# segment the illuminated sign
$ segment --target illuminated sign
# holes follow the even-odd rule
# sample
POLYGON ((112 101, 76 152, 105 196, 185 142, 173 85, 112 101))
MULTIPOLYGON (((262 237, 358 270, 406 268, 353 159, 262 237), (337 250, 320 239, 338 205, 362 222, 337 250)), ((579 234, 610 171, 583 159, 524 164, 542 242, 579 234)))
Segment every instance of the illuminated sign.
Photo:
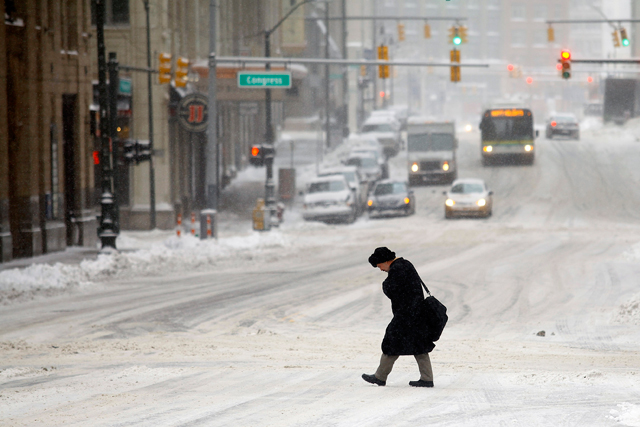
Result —
POLYGON ((492 110, 491 112, 491 116, 494 117, 513 117, 524 116, 524 110, 520 109, 501 109, 499 110, 492 110))

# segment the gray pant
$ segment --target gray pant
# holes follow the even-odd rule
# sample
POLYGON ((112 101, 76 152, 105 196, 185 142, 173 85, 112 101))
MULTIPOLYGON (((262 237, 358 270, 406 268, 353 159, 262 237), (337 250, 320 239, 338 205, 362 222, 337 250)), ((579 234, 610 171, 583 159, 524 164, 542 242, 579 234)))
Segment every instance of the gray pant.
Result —
MULTIPOLYGON (((388 376, 392 369, 395 362, 400 356, 394 355, 388 355, 382 354, 379 366, 375 374, 375 377, 382 381, 386 381, 388 376)), ((433 374, 429 354, 425 353, 426 354, 414 355, 414 356, 418 364, 420 375, 420 379, 424 381, 433 381, 433 374)))

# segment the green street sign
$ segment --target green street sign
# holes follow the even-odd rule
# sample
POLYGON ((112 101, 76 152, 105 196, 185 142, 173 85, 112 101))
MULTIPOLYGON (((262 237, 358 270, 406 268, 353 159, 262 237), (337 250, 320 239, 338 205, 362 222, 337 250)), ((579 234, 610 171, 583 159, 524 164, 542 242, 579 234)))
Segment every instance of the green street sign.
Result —
POLYGON ((238 72, 238 88, 291 88, 291 72, 238 72))

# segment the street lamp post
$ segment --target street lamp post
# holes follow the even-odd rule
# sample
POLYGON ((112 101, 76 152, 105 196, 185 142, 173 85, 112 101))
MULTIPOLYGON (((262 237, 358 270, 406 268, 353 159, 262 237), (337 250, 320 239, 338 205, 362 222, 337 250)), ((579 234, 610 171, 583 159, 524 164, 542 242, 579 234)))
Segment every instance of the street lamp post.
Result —
POLYGON ((115 194, 113 183, 112 156, 111 141, 109 137, 109 126, 108 95, 106 79, 107 75, 107 65, 105 53, 104 31, 105 13, 105 0, 94 0, 96 15, 98 62, 99 90, 100 137, 101 147, 100 155, 101 173, 101 212, 99 234, 102 249, 108 248, 115 249, 117 236, 115 208, 115 194))
MULTIPOLYGON (((275 152, 273 144, 275 138, 273 129, 271 105, 272 101, 271 90, 266 87, 265 102, 265 144, 267 147, 265 151, 266 180, 265 185, 265 202, 268 219, 270 225, 277 225, 276 214, 275 187, 273 175, 273 164, 275 152)), ((265 57, 270 59, 271 55, 270 37, 291 14, 304 4, 321 2, 321 0, 305 0, 292 7, 289 11, 275 26, 270 29, 265 30, 265 57)), ((265 63, 265 70, 269 71, 271 68, 271 62, 265 63)))

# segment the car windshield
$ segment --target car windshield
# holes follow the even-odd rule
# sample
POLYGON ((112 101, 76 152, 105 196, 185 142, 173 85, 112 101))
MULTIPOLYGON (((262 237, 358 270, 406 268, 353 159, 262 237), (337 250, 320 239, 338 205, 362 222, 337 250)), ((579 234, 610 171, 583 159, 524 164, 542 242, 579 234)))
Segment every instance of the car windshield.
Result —
POLYGON ((431 151, 451 151, 454 149, 455 141, 453 135, 442 133, 428 133, 426 134, 416 134, 408 136, 408 151, 412 152, 431 151))
POLYGON ((354 150, 353 153, 356 154, 364 154, 373 156, 377 161, 378 159, 378 154, 379 154, 377 150, 362 149, 360 150, 354 150))
POLYGON ((343 174, 349 183, 357 183, 357 180, 355 172, 344 172, 343 174))
POLYGON ((394 131, 393 127, 389 124, 365 124, 362 129, 363 134, 364 133, 369 132, 392 132, 394 131))
POLYGON ((374 195, 379 196, 393 194, 406 193, 406 185, 400 182, 398 183, 385 183, 379 184, 375 187, 374 195))
POLYGON ((347 165, 354 165, 358 167, 369 168, 377 166, 377 163, 375 158, 367 157, 352 157, 347 160, 347 165))
POLYGON ((533 139, 533 122, 531 116, 525 116, 521 117, 496 117, 484 118, 481 124, 482 140, 510 140, 533 139))
POLYGON ((484 192, 484 188, 482 184, 476 183, 459 183, 454 185, 451 189, 451 193, 459 194, 463 194, 480 193, 484 192))
POLYGON ((310 194, 314 193, 329 192, 336 192, 345 190, 345 185, 343 181, 335 180, 330 181, 326 181, 314 182, 310 184, 308 193, 310 194))

